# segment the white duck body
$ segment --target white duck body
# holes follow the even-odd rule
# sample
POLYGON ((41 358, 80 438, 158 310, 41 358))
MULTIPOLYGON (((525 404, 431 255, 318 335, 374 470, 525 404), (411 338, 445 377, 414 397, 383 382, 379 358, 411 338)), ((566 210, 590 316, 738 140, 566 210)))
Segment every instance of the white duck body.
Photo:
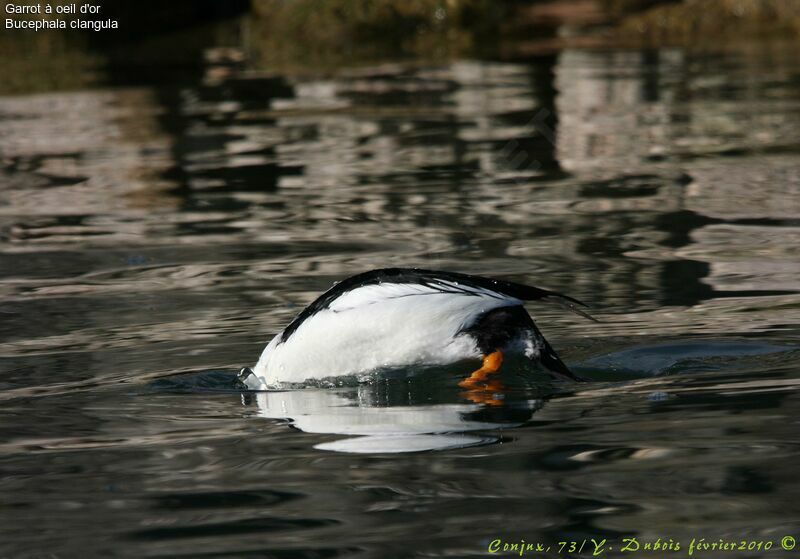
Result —
POLYGON ((521 352, 535 360, 544 348, 551 350, 522 307, 523 300, 510 294, 516 291, 526 298, 563 297, 554 293, 523 285, 459 274, 412 269, 384 269, 354 276, 337 284, 308 307, 267 345, 253 371, 264 388, 328 378, 364 374, 385 369, 396 369, 404 367, 444 365, 471 358, 478 359, 486 353, 471 328, 492 310, 517 307, 530 321, 530 327, 507 339, 504 348, 521 352))

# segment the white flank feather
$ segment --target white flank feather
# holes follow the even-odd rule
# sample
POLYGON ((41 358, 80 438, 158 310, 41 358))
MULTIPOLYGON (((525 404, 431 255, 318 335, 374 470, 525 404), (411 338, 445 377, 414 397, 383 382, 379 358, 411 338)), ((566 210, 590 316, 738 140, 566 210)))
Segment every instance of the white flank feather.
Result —
POLYGON ((480 354, 472 338, 458 333, 470 325, 487 310, 523 304, 520 300, 486 289, 443 280, 430 284, 404 283, 381 283, 364 285, 346 292, 331 302, 329 306, 309 317, 282 343, 283 333, 279 334, 268 344, 253 371, 265 385, 270 387, 285 383, 300 383, 310 380, 367 373, 386 368, 443 365, 467 358, 479 358, 480 354))

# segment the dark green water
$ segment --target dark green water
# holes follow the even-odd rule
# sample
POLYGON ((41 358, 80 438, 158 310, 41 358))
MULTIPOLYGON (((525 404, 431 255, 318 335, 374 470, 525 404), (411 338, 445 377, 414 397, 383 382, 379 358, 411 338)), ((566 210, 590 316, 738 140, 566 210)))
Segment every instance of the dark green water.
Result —
MULTIPOLYGON (((707 552, 693 557, 778 557, 783 536, 800 538, 797 471, 800 362, 800 66, 792 52, 757 50, 702 57, 677 51, 568 52, 512 63, 465 61, 434 67, 385 66, 341 72, 324 79, 291 79, 213 65, 196 82, 159 87, 132 87, 0 97, 0 430, 0 557, 484 557, 492 540, 544 542, 555 558, 559 541, 607 538, 606 557, 620 556, 619 539, 673 539, 687 548, 691 538, 772 541, 770 552, 707 552), (529 308, 566 363, 596 381, 578 386, 518 381, 497 401, 471 401, 447 374, 400 378, 347 388, 242 395, 233 384, 237 368, 254 364, 266 341, 320 292, 347 275, 383 266, 420 266, 503 277, 562 291, 589 303, 600 325, 543 305, 529 308)), ((642 550, 630 557, 664 557, 642 550)))

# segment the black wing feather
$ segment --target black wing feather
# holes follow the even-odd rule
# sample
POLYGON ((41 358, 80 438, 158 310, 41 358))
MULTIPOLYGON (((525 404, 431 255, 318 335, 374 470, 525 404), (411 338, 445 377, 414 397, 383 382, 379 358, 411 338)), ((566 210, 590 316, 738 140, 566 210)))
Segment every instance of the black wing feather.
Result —
MULTIPOLYGON (((284 330, 281 343, 286 341, 299 326, 308 318, 328 307, 331 303, 342 295, 359 287, 383 283, 413 283, 435 287, 443 281, 461 284, 467 287, 476 287, 495 291, 525 301, 549 299, 582 316, 594 320, 591 316, 579 309, 575 305, 587 306, 581 301, 559 293, 519 283, 453 272, 438 271, 415 268, 385 268, 370 271, 352 276, 337 283, 303 310, 284 330)), ((442 290, 448 289, 442 285, 442 290)))

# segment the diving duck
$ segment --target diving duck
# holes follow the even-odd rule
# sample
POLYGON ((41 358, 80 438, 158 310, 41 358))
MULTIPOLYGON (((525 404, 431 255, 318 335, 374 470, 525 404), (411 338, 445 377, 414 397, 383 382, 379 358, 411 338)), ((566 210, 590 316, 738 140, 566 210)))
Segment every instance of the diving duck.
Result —
POLYGON ((573 298, 551 291, 518 283, 460 273, 411 268, 388 268, 369 271, 344 279, 316 299, 268 343, 253 370, 260 388, 302 383, 310 380, 368 374, 373 372, 410 367, 441 366, 472 359, 481 365, 458 385, 475 389, 499 371, 506 356, 514 354, 540 364, 554 377, 575 380, 582 380, 570 371, 544 337, 522 304, 526 301, 552 300, 587 318, 592 318, 575 306, 584 304, 573 298))

